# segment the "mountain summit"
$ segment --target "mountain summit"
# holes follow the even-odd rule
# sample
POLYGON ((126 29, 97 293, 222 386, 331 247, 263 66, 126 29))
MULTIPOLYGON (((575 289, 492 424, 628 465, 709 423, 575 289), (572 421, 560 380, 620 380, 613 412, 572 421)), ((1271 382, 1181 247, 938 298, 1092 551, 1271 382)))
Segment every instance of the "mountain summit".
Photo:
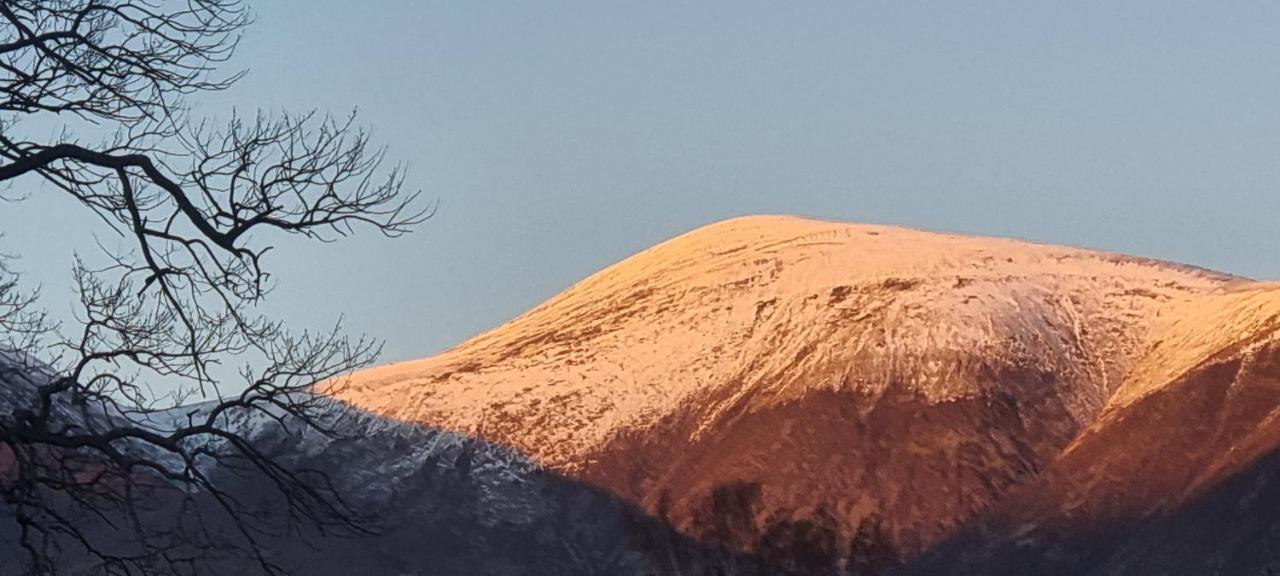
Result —
POLYGON ((373 414, 458 433, 516 449, 544 468, 607 490, 704 543, 747 552, 797 568, 850 567, 876 562, 930 561, 943 574, 956 557, 1002 558, 1000 546, 1071 538, 1073 527, 1107 525, 1122 508, 1125 523, 1178 509, 1266 455, 1280 443, 1280 427, 1271 421, 1280 389, 1280 357, 1273 344, 1280 321, 1280 287, 1187 266, 1077 248, 781 216, 755 216, 715 223, 665 242, 593 275, 525 314, 438 356, 366 370, 326 392, 373 414), (1157 468, 1170 476, 1143 484, 1130 477, 1157 468), (1160 426, 1181 426, 1179 434, 1161 433, 1160 426))

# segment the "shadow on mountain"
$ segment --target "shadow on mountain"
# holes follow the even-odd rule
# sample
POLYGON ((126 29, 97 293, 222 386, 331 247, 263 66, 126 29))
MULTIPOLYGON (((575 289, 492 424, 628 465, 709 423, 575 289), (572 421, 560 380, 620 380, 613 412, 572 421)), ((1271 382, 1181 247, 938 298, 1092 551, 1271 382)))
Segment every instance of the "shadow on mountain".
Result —
POLYGON ((1208 574, 1260 576, 1280 573, 1280 421, 1280 343, 1251 341, 1223 350, 1161 389, 1125 407, 1106 414, 1035 480, 1014 490, 981 517, 915 561, 906 573, 920 575, 1021 574, 1103 575, 1146 574, 1198 576, 1208 574))
POLYGON ((930 551, 908 567, 904 575, 914 576, 1024 574, 1073 576, 1088 575, 1134 575, 1201 576, 1209 574, 1243 576, 1272 576, 1280 573, 1280 451, 1276 451, 1189 503, 1171 511, 1143 519, 1112 519, 1110 525, 1045 532, 1012 540, 994 540, 976 530, 968 530, 930 551))
MULTIPOLYGON (((268 479, 224 461, 210 473, 253 519, 250 533, 240 533, 208 494, 185 498, 171 489, 139 480, 132 510, 152 526, 173 530, 170 557, 182 560, 161 570, 177 574, 253 573, 257 562, 244 543, 251 541, 267 560, 297 574, 480 575, 587 574, 648 575, 719 575, 808 574, 766 564, 757 558, 701 545, 608 493, 542 469, 511 449, 453 434, 389 420, 346 408, 341 419, 339 438, 330 438, 310 430, 289 430, 262 416, 246 417, 238 424, 260 446, 267 447, 292 469, 324 473, 347 504, 364 519, 359 530, 322 528, 298 518, 268 479)), ((121 555, 137 550, 127 529, 120 528, 125 510, 105 506, 106 518, 79 517, 93 546, 121 555)), ((11 511, 0 507, 0 574, 25 574, 11 511)), ((64 538, 54 571, 59 574, 102 573, 77 544, 64 538)), ((808 542, 814 530, 798 527, 797 542, 808 542)))
MULTIPOLYGON (((283 564, 302 574, 475 574, 479 575, 574 574, 664 575, 671 574, 765 574, 774 572, 753 559, 705 548, 607 493, 540 468, 507 447, 362 414, 355 440, 332 442, 317 452, 307 450, 308 441, 299 442, 306 452, 295 464, 325 472, 354 507, 373 519, 374 534, 327 536, 311 533, 304 539, 287 538, 276 546, 283 564)), ((241 491, 251 491, 263 482, 259 478, 237 478, 241 491)), ((277 506, 274 516, 282 529, 287 520, 277 506)), ((291 441, 279 443, 287 451, 291 441)))
MULTIPOLYGON (((191 558, 175 574, 253 573, 242 544, 252 541, 272 561, 300 575, 381 574, 744 576, 771 574, 865 576, 904 573, 910 575, 1268 575, 1280 572, 1280 343, 1242 342, 1128 406, 1104 414, 1043 469, 1038 464, 1049 445, 1064 441, 1066 423, 1044 428, 1051 418, 1066 419, 1058 401, 1024 393, 938 406, 904 394, 872 401, 847 395, 819 394, 768 410, 734 410, 692 446, 650 435, 613 446, 613 464, 586 473, 582 482, 541 468, 527 457, 505 446, 372 415, 335 402, 336 439, 259 414, 239 414, 234 426, 295 470, 313 470, 327 477, 372 531, 324 530, 298 518, 265 478, 223 463, 208 471, 254 515, 255 531, 240 535, 206 494, 187 499, 155 483, 136 482, 144 521, 195 537, 174 539, 172 557, 191 558), (947 538, 918 556, 900 552, 904 517, 947 527, 947 538), (995 503, 955 529, 936 519, 957 505, 934 497, 974 506, 997 494, 995 503)), ((110 518, 82 518, 95 545, 121 554, 132 545, 110 518)), ((0 574, 22 574, 12 523, 0 508, 0 574)), ((96 573, 70 545, 56 574, 96 573)), ((1001 379, 1005 390, 1019 380, 1001 379)), ((1027 376, 1026 387, 1044 382, 1027 376)))

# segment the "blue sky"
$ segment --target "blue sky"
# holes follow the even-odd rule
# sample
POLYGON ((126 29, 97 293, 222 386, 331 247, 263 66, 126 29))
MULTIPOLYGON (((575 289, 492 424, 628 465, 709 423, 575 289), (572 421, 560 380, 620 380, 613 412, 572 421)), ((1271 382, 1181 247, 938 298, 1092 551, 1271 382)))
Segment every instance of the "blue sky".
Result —
MULTIPOLYGON (((425 356, 508 319, 604 266, 680 232, 720 219, 750 213, 788 213, 1065 243, 1181 261, 1253 277, 1280 279, 1280 7, 1268 3, 1140 2, 937 2, 467 2, 264 0, 233 64, 251 72, 234 90, 200 100, 202 113, 225 116, 232 109, 361 111, 361 120, 411 168, 411 182, 441 204, 436 216, 411 237, 393 241, 367 236, 323 247, 284 241, 270 262, 281 285, 269 310, 304 326, 322 327, 345 314, 348 328, 387 339, 385 361, 425 356)), ((40 190, 24 203, 0 207, 1 251, 22 255, 19 267, 44 286, 46 304, 60 316, 69 311, 71 253, 92 253, 92 235, 105 233, 52 191, 40 190)))

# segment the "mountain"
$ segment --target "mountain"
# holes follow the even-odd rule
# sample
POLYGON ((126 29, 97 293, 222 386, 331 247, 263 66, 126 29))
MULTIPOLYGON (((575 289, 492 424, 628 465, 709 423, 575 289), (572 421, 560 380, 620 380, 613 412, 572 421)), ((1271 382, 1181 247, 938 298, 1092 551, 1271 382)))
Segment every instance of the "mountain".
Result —
MULTIPOLYGON (((327 437, 272 414, 234 413, 231 424, 290 468, 324 472, 350 505, 377 521, 374 533, 329 534, 298 524, 266 480, 233 467, 208 470, 221 487, 255 507, 268 528, 255 538, 282 565, 304 574, 869 575, 1271 575, 1280 566, 1280 286, 1165 262, 1067 247, 776 216, 732 219, 687 233, 607 268, 512 321, 432 358, 377 367, 322 386, 338 435, 327 437)), ((151 512, 212 541, 205 551, 230 549, 207 498, 169 498, 160 489, 151 512)), ((44 373, 0 355, 0 411, 27 403, 44 373)), ((0 574, 21 573, 10 512, 0 503, 0 574)), ((106 550, 128 545, 126 534, 88 517, 91 539, 106 550)), ((229 573, 254 568, 232 556, 212 558, 193 573, 229 573)), ((73 554, 58 565, 59 573, 79 573, 84 561, 73 554)))
MULTIPOLYGON (((1280 428, 1272 423, 1276 403, 1272 348, 1280 311, 1280 288, 1184 265, 1067 247, 777 216, 738 218, 689 232, 607 268, 514 320, 434 357, 367 370, 325 392, 375 415, 450 431, 516 450, 546 469, 613 494, 704 544, 753 554, 784 568, 849 571, 932 561, 933 573, 1006 570, 1072 537, 1130 530, 1173 514, 1270 454, 1280 440, 1280 428)), ((1072 557, 1056 567, 1072 572, 1111 564, 1072 557)))
MULTIPOLYGON (((317 397, 316 402, 329 405, 323 421, 328 434, 303 425, 290 415, 258 410, 231 410, 226 426, 274 457, 284 468, 323 476, 360 519, 357 530, 332 525, 322 529, 300 521, 270 479, 229 459, 209 461, 202 467, 227 498, 234 499, 251 524, 252 542, 245 541, 223 511, 221 504, 201 492, 187 493, 139 476, 125 503, 116 499, 64 501, 54 496, 42 501, 81 532, 76 536, 59 533, 47 534, 55 555, 51 569, 56 574, 81 575, 116 574, 84 551, 87 544, 113 555, 136 549, 136 535, 122 518, 136 518, 154 531, 168 534, 166 555, 177 563, 152 566, 153 573, 198 574, 264 574, 259 562, 249 554, 252 545, 287 573, 320 576, 358 574, 408 576, 450 574, 509 576, 551 574, 575 576, 597 575, 710 574, 730 565, 738 576, 765 576, 774 570, 754 559, 706 548, 606 492, 547 471, 510 449, 454 434, 363 413, 335 401, 317 397)), ((33 406, 37 387, 48 380, 48 368, 14 355, 0 354, 0 415, 33 406)), ((31 574, 13 504, 0 499, 0 576, 31 574)), ((152 415, 151 421, 162 430, 166 421, 197 416, 215 404, 207 401, 152 415)), ((56 417, 70 423, 109 418, 64 404, 54 404, 56 417)), ((0 445, 0 481, 12 480, 13 454, 0 445)), ((122 443, 121 450, 142 449, 122 443)))

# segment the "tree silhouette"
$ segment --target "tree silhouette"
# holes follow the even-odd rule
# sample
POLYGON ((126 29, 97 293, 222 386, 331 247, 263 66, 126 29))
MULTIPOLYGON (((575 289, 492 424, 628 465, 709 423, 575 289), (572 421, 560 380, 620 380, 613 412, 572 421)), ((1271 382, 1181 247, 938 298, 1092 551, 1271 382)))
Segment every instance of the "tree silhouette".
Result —
POLYGON ((31 572, 53 572, 59 556, 87 559, 103 573, 194 573, 213 551, 246 557, 265 572, 281 571, 255 543, 258 529, 251 511, 211 477, 215 461, 236 465, 266 478, 287 504, 290 518, 329 530, 359 527, 357 516, 317 473, 287 467, 248 439, 232 421, 257 416, 272 424, 330 432, 327 400, 307 393, 311 386, 371 362, 380 344, 366 339, 349 340, 338 330, 298 334, 255 311, 271 292, 268 238, 289 234, 326 242, 365 226, 390 237, 405 233, 429 215, 405 189, 401 166, 383 167, 384 154, 350 118, 312 113, 232 118, 221 125, 191 117, 188 99, 230 87, 241 73, 220 73, 251 18, 239 0, 2 0, 0 4, 0 184, 0 201, 19 201, 33 194, 67 194, 132 249, 103 249, 99 257, 75 261, 73 278, 79 296, 78 325, 58 330, 35 308, 35 299, 0 260, 0 496, 17 531, 31 572), (172 529, 185 520, 165 521, 176 500, 200 511, 197 528, 217 523, 206 516, 216 510, 235 538, 194 544, 172 529), (161 409, 190 398, 214 398, 210 406, 180 414, 161 409))
POLYGON ((760 538, 759 551, 761 557, 775 565, 784 567, 793 572, 803 574, 821 574, 830 573, 837 567, 840 556, 836 521, 825 506, 820 506, 810 517, 802 519, 781 518, 771 522, 760 538))
POLYGON ((893 544, 891 536, 883 525, 883 521, 878 515, 870 515, 861 520, 850 544, 848 558, 846 565, 848 573, 852 576, 882 576, 893 573, 901 564, 897 551, 893 544))
POLYGON ((703 542, 728 550, 742 550, 748 548, 756 539, 758 531, 755 518, 761 495, 761 487, 759 483, 741 482, 731 482, 714 487, 705 502, 703 507, 695 511, 692 521, 692 529, 703 542))

